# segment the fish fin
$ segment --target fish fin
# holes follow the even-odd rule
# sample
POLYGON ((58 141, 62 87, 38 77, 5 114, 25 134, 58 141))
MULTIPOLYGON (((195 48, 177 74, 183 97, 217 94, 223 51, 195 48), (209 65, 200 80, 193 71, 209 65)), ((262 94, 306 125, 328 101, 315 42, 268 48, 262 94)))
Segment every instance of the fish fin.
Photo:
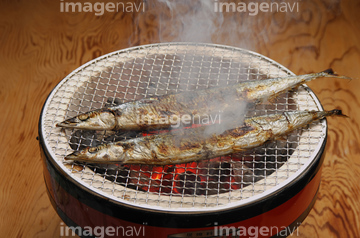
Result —
POLYGON ((273 105, 277 102, 278 98, 277 97, 278 95, 273 96, 275 97, 270 97, 267 101, 267 102, 269 105, 273 105))
POLYGON ((337 73, 336 75, 332 68, 328 68, 330 69, 327 69, 321 72, 324 73, 331 75, 338 76, 337 73))
POLYGON ((110 97, 107 99, 107 103, 106 101, 105 106, 106 108, 111 107, 119 106, 120 105, 125 103, 120 99, 118 98, 114 98, 110 97))
POLYGON ((139 100, 139 102, 144 103, 152 103, 157 102, 160 100, 156 97, 151 97, 149 98, 144 98, 139 100))
POLYGON ((272 106, 277 102, 278 96, 279 95, 281 94, 277 94, 273 95, 264 99, 265 100, 261 100, 257 101, 257 103, 253 105, 256 106, 254 105, 259 104, 261 103, 263 105, 272 106))
POLYGON ((238 153, 246 151, 246 149, 245 149, 240 146, 236 146, 232 147, 232 148, 234 152, 234 153, 238 153))
POLYGON ((278 141, 287 141, 288 139, 286 135, 281 135, 274 138, 274 139, 278 141))

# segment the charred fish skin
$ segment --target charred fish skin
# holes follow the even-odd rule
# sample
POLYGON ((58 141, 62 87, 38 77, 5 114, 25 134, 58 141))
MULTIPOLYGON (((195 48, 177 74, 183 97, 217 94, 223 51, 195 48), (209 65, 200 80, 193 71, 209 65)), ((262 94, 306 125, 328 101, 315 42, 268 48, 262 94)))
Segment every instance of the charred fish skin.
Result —
POLYGON ((84 129, 85 130, 142 130, 168 128, 178 123, 180 118, 187 114, 191 118, 200 118, 213 113, 218 110, 231 110, 232 106, 239 102, 252 102, 259 103, 276 96, 281 93, 299 86, 304 83, 320 77, 344 78, 351 79, 347 77, 337 75, 330 69, 323 72, 294 76, 242 82, 236 85, 232 85, 224 87, 207 89, 190 92, 186 92, 148 98, 111 107, 88 112, 66 120, 57 124, 58 127, 84 129))
POLYGON ((168 133, 136 138, 119 142, 106 144, 96 147, 90 147, 80 151, 77 151, 65 157, 66 160, 94 163, 146 164, 164 165, 184 163, 226 155, 237 152, 251 149, 261 145, 268 141, 277 139, 295 130, 311 123, 329 116, 344 116, 340 110, 333 110, 331 111, 299 111, 255 117, 246 119, 243 125, 223 132, 219 134, 204 135, 205 126, 201 127, 178 131, 174 133, 168 133))

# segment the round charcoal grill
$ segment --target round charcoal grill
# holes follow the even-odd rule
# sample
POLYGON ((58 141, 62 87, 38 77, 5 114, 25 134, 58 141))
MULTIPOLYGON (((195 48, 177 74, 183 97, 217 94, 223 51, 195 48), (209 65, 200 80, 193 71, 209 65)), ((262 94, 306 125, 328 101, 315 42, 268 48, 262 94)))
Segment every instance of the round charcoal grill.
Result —
MULTIPOLYGON (((104 164, 88 164, 65 161, 64 156, 75 150, 104 143, 157 133, 153 131, 139 132, 87 131, 57 128, 55 124, 81 113, 146 97, 234 84, 242 81, 294 75, 290 71, 272 60, 253 52, 237 48, 211 44, 177 43, 167 43, 134 47, 104 55, 78 68, 59 83, 48 97, 41 114, 39 126, 40 143, 44 158, 44 174, 50 200, 60 216, 68 226, 77 227, 76 231, 81 237, 86 235, 80 228, 94 228, 92 235, 110 237, 115 233, 97 235, 95 227, 114 227, 117 237, 206 237, 234 235, 252 227, 267 227, 258 236, 290 235, 306 216, 313 205, 320 182, 320 168, 327 135, 326 119, 291 133, 283 140, 269 143, 252 151, 190 163, 164 166, 104 164)), ((323 110, 314 93, 304 84, 297 89, 279 95, 275 101, 249 107, 245 117, 296 110, 323 110)))

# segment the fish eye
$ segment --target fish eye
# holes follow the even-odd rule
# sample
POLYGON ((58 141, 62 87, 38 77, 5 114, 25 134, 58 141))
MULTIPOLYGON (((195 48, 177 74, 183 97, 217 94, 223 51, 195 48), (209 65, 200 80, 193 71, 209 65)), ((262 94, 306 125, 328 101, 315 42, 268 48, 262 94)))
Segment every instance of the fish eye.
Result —
POLYGON ((89 117, 89 115, 87 114, 82 114, 78 116, 78 119, 82 121, 84 121, 88 119, 89 117))
POLYGON ((92 147, 87 150, 91 153, 94 153, 98 151, 98 147, 92 147))

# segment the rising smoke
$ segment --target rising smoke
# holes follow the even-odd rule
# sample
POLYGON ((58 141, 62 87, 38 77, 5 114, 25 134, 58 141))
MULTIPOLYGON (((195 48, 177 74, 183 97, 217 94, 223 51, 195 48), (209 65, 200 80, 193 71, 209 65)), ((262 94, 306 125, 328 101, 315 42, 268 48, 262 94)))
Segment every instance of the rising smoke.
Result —
MULTIPOLYGON (((208 0, 198 0, 200 1, 186 0, 179 1, 171 0, 157 0, 158 2, 167 6, 169 12, 170 20, 169 22, 164 19, 160 19, 160 30, 166 28, 170 25, 170 29, 173 33, 174 38, 173 41, 186 42, 198 42, 213 43, 213 36, 222 24, 224 19, 223 14, 215 13, 213 9, 213 2, 208 0)), ((160 31, 160 41, 164 41, 163 36, 160 31)))
MULTIPOLYGON (((216 11, 214 3, 218 8, 221 1, 209 0, 146 0, 147 8, 144 14, 138 16, 137 20, 142 29, 147 29, 147 35, 151 36, 149 39, 141 41, 146 43, 169 42, 191 42, 212 43, 233 46, 256 51, 269 41, 269 31, 273 30, 274 22, 272 13, 260 13, 256 16, 251 16, 247 13, 236 12, 216 11)), ((209 127, 208 133, 219 133, 232 127, 231 121, 235 121, 239 124, 242 122, 247 111, 248 106, 246 102, 234 101, 234 98, 228 96, 221 102, 211 101, 212 105, 216 103, 214 113, 220 113, 221 122, 220 126, 214 127, 209 127), (223 111, 223 103, 231 105, 231 110, 223 111)), ((227 86, 227 73, 219 71, 218 87, 227 86)), ((180 91, 188 90, 187 86, 181 89, 183 80, 195 79, 199 77, 197 73, 189 72, 189 77, 185 78, 179 77, 180 87, 180 91)), ((210 61, 209 57, 204 54, 203 61, 210 61)), ((223 0, 221 2, 236 2, 238 1, 223 0)), ((252 1, 245 0, 241 2, 248 3, 252 1)), ((263 2, 275 2, 266 0, 263 2)), ((179 61, 183 60, 180 55, 179 61)), ((286 16, 286 14, 281 14, 281 16, 286 16)))
MULTIPOLYGON (((159 42, 197 42, 221 44, 234 46, 256 51, 259 46, 269 41, 268 37, 269 33, 266 29, 272 29, 272 13, 259 13, 256 17, 238 12, 234 12, 216 11, 216 7, 220 3, 213 0, 149 0, 149 14, 155 14, 158 18, 159 42)), ((233 3, 238 1, 230 1, 224 0, 221 2, 226 2, 233 3)), ((245 0, 244 3, 252 1, 245 0)))
MULTIPOLYGON (((174 42, 188 42, 217 43, 222 44, 222 37, 231 36, 234 31, 238 31, 239 26, 233 20, 229 19, 225 20, 224 13, 214 12, 214 2, 207 0, 184 0, 180 1, 170 0, 158 0, 159 3, 165 5, 168 11, 168 15, 160 15, 159 23, 160 35, 160 41, 163 42, 169 39, 174 42)), ((234 101, 236 95, 224 95, 222 102, 211 100, 210 103, 214 109, 212 115, 208 115, 209 118, 218 118, 219 124, 207 127, 204 133, 207 135, 216 133, 217 134, 234 127, 234 125, 242 124, 246 113, 247 103, 239 101, 234 101), (231 105, 229 110, 223 110, 224 104, 231 105)), ((219 87, 227 86, 226 74, 220 74, 219 87)), ((234 42, 242 42, 235 36, 230 38, 234 38, 234 42)), ((205 54, 203 61, 210 61, 205 54)))

